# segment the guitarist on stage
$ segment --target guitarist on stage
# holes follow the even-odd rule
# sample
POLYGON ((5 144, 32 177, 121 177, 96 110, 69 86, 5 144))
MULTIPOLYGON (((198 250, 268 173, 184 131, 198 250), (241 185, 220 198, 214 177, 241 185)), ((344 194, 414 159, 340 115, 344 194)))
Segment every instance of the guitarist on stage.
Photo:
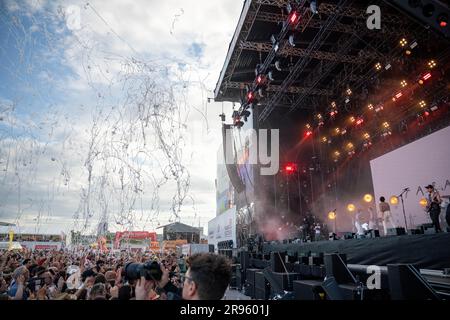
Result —
POLYGON ((441 210, 441 209, 440 205, 442 201, 439 192, 435 189, 433 185, 429 185, 424 188, 426 188, 428 193, 427 204, 426 210, 430 215, 430 217, 437 233, 442 231, 440 226, 439 217, 441 210))

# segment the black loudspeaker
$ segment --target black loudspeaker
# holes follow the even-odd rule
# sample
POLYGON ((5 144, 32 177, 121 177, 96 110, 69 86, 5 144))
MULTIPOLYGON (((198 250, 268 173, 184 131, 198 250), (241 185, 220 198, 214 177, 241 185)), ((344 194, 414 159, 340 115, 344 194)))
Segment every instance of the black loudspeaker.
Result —
POLYGON ((311 252, 311 254, 309 258, 309 265, 322 265, 324 262, 324 254, 321 252, 311 252))
POLYGON ((255 298, 257 299, 266 300, 269 298, 270 292, 270 288, 269 284, 264 275, 263 272, 256 272, 255 275, 255 298))
POLYGON ((211 244, 208 246, 209 250, 210 253, 214 253, 215 251, 214 245, 212 244, 211 244))
POLYGON ((352 239, 354 238, 355 234, 356 233, 350 232, 345 232, 344 235, 343 234, 345 240, 352 239))
POLYGON ((241 251, 240 254, 240 259, 241 269, 245 271, 250 265, 250 256, 248 252, 246 251, 241 251))
POLYGON ((316 280, 293 280, 293 288, 296 300, 321 300, 324 292, 322 286, 322 281, 316 280))
POLYGON ((252 297, 250 298, 255 298, 255 276, 256 272, 260 272, 262 270, 258 269, 247 269, 246 272, 245 289, 246 295, 252 297))
POLYGON ((285 265, 285 260, 286 252, 271 252, 271 255, 270 264, 272 272, 285 272, 285 268, 284 263, 285 265))
POLYGON ((293 282, 294 280, 298 280, 300 275, 297 273, 285 273, 273 272, 272 275, 274 280, 278 285, 280 287, 285 291, 293 291, 293 282))
POLYGON ((373 238, 380 237, 380 235, 379 230, 372 230, 374 229, 370 230, 366 232, 366 236, 369 238, 373 238))
POLYGON ((417 269, 411 265, 405 264, 393 264, 391 265, 387 264, 388 272, 388 277, 391 300, 441 300, 437 293, 423 277, 417 269))
POLYGON ((227 145, 232 152, 233 148, 232 146, 233 142, 232 141, 228 141, 227 137, 226 132, 231 129, 230 125, 223 124, 222 132, 223 134, 223 149, 226 169, 230 180, 233 186, 237 193, 241 193, 245 190, 245 186, 238 172, 238 168, 236 163, 228 163, 227 159, 233 158, 233 155, 231 154, 227 156, 227 145))
POLYGON ((387 235, 392 236, 397 236, 404 235, 406 234, 405 229, 406 228, 400 227, 396 228, 388 228, 387 231, 387 235))
POLYGON ((237 268, 236 273, 236 288, 239 290, 241 290, 243 285, 243 281, 242 270, 239 268, 237 268))

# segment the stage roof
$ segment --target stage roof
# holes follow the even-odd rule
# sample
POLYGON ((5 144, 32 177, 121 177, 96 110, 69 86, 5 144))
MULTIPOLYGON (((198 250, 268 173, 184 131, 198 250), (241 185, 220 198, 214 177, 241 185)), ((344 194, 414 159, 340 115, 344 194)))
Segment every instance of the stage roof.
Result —
MULTIPOLYGON (((426 62, 431 52, 435 52, 438 60, 448 62, 449 52, 449 42, 425 27, 409 16, 383 1, 373 0, 345 1, 318 1, 318 14, 312 14, 309 1, 297 1, 300 5, 297 10, 300 14, 299 22, 290 28, 278 42, 279 48, 272 58, 273 46, 271 36, 282 35, 283 24, 290 18, 286 10, 287 0, 246 0, 215 89, 215 101, 245 102, 246 86, 254 84, 256 76, 255 70, 258 64, 264 67, 265 75, 272 70, 273 80, 269 82, 263 97, 258 97, 259 120, 264 122, 272 113, 283 114, 296 113, 306 117, 314 112, 327 112, 332 101, 342 105, 346 104, 345 91, 351 87, 351 102, 347 107, 358 108, 365 104, 375 88, 379 91, 399 85, 399 77, 408 73, 412 74, 417 70, 415 66, 426 62), (380 31, 367 29, 367 6, 377 4, 382 11, 380 31), (398 42, 403 38, 407 39, 407 46, 403 47, 398 42), (288 40, 290 35, 294 36, 294 46, 290 45, 288 40), (378 62, 383 68, 377 71, 374 67, 378 62), (408 49, 415 41, 418 45, 408 49), (275 65, 275 61, 279 62, 279 69, 275 65)), ((449 94, 437 91, 433 94, 440 96, 449 94)))

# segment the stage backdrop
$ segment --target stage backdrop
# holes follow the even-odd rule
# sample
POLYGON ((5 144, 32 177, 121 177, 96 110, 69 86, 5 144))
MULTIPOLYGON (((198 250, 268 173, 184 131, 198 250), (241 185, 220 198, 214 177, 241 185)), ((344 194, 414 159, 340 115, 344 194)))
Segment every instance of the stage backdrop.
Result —
MULTIPOLYGON (((423 187, 429 184, 434 184, 441 195, 450 195, 450 126, 427 136, 370 161, 373 184, 376 202, 378 206, 380 196, 384 196, 388 202, 391 196, 400 194, 404 188, 410 188, 410 191, 405 194, 404 200, 406 216, 409 229, 424 223, 431 223, 429 215, 419 203, 421 199, 426 196, 426 189, 423 187)), ((395 222, 398 226, 404 227, 405 225, 402 209, 401 200, 399 199, 398 205, 391 205, 391 210, 394 216, 395 222)), ((443 225, 445 213, 443 209, 440 216, 441 220, 441 228, 443 225)))

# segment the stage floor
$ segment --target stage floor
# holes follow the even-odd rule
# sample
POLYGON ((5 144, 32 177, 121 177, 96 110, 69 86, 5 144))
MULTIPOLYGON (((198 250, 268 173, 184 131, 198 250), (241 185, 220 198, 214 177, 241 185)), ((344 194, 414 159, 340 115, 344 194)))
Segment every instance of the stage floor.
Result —
POLYGON ((363 239, 355 239, 328 241, 323 241, 295 244, 271 244, 267 243, 263 245, 263 251, 266 255, 271 252, 282 251, 302 253, 312 252, 317 253, 342 253, 347 255, 347 263, 351 264, 374 265, 379 265, 381 266, 389 264, 402 263, 412 264, 419 268, 428 269, 439 269, 450 268, 450 233, 440 233, 438 234, 414 235, 391 236, 363 239))

